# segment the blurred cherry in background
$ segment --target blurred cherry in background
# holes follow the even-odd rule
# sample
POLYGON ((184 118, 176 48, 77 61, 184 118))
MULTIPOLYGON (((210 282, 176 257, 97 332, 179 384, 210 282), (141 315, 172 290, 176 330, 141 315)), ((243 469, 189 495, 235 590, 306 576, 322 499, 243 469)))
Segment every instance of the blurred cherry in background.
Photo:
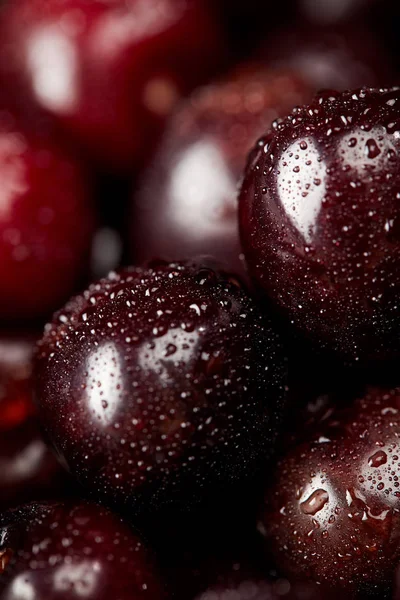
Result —
POLYGON ((222 33, 205 0, 94 0, 63 0, 56 2, 41 0, 17 0, 5 4, 1 20, 0 77, 5 85, 11 85, 30 102, 52 116, 71 140, 85 148, 90 159, 98 160, 109 169, 123 170, 142 164, 158 137, 165 121, 181 97, 223 65, 227 56, 222 33))

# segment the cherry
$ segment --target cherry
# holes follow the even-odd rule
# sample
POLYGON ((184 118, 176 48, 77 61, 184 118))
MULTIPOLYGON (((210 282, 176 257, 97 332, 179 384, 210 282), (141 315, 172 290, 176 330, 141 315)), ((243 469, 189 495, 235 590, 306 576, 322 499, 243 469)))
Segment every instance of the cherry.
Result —
POLYGON ((398 356, 400 336, 400 240, 399 235, 400 213, 400 172, 399 168, 400 92, 396 90, 363 90, 342 93, 324 92, 317 96, 311 105, 296 110, 284 120, 278 121, 254 149, 241 192, 240 211, 242 242, 249 269, 255 280, 295 325, 316 343, 344 354, 352 360, 385 358, 398 356))
POLYGON ((2 598, 9 600, 20 600, 24 598, 45 598, 49 600, 73 600, 82 598, 97 600, 146 600, 160 600, 168 597, 149 552, 138 537, 117 517, 98 506, 89 504, 54 503, 27 505, 4 514, 0 518, 0 593, 2 598))
MULTIPOLYGON (((345 90, 365 86, 373 87, 394 84, 394 68, 392 60, 382 43, 373 32, 375 31, 362 26, 351 24, 334 27, 321 27, 299 23, 294 26, 279 29, 269 36, 260 53, 264 59, 272 68, 290 68, 303 77, 313 88, 315 92, 325 88, 339 90, 345 90)), ((342 3, 332 0, 336 6, 342 3)))
POLYGON ((77 297, 55 316, 39 345, 36 362, 36 396, 42 422, 59 455, 78 480, 95 494, 129 512, 138 510, 151 511, 165 505, 185 507, 232 482, 253 474, 259 460, 271 450, 282 405, 285 367, 280 343, 270 324, 236 280, 210 268, 192 264, 159 264, 146 270, 130 268, 92 285, 83 295, 77 297))
POLYGON ((204 254, 211 254, 234 272, 242 274, 243 268, 237 223, 237 185, 244 167, 247 155, 253 144, 275 118, 286 113, 298 104, 310 99, 311 93, 306 85, 290 71, 272 72, 257 64, 250 64, 238 69, 224 80, 200 89, 186 102, 171 122, 158 153, 142 182, 137 195, 132 216, 132 232, 133 258, 140 263, 156 257, 178 260, 204 254))
POLYGON ((32 360, 35 339, 35 335, 10 335, 0 338, 0 509, 41 497, 55 497, 65 493, 73 487, 71 483, 42 439, 35 415, 35 409, 32 397, 32 384, 31 380, 32 360))
POLYGON ((2 193, 0 217, 0 319, 27 319, 45 315, 57 308, 76 288, 88 269, 94 221, 94 217, 86 175, 77 160, 70 155, 49 135, 34 137, 17 124, 11 113, 3 111, 0 115, 0 182, 2 193))
POLYGON ((22 93, 47 113, 52 115, 70 137, 86 148, 90 156, 115 169, 127 169, 141 161, 153 145, 166 118, 170 114, 180 97, 217 70, 223 61, 224 47, 222 37, 204 0, 72 0, 49 2, 45 0, 17 0, 4 7, 1 29, 0 70, 4 80, 20 87, 22 93))
POLYGON ((305 442, 292 449, 279 461, 272 483, 269 471, 267 475, 268 486, 260 518, 259 529, 274 552, 279 565, 290 575, 309 578, 314 582, 346 589, 350 595, 363 592, 376 593, 382 598, 386 588, 390 587, 396 564, 399 560, 400 512, 400 494, 398 470, 400 425, 400 389, 371 388, 349 407, 336 412, 305 442))

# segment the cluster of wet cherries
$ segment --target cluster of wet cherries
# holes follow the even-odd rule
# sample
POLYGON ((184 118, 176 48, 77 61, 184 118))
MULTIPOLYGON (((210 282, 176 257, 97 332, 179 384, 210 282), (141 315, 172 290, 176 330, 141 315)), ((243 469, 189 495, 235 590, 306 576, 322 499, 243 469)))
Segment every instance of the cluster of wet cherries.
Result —
POLYGON ((287 0, 272 16, 269 2, 209 0, 9 0, 0 6, 0 600, 259 600, 400 599, 400 167, 400 88, 396 88, 396 34, 400 20, 396 2, 371 0, 347 2, 287 0), (373 36, 371 22, 386 35, 373 36))

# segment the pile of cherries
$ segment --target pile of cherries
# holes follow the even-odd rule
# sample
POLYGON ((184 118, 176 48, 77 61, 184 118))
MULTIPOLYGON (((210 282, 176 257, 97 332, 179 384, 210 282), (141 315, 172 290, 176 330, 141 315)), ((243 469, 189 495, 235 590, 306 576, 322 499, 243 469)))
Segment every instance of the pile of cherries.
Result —
POLYGON ((280 3, 233 0, 3 0, 0 6, 0 600, 259 600, 400 599, 400 89, 397 85, 400 11, 392 0, 284 0, 280 3))

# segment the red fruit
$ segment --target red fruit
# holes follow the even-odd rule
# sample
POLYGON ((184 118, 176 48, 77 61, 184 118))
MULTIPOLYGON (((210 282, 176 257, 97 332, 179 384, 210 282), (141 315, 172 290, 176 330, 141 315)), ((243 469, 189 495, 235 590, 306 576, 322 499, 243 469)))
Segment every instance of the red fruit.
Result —
POLYGON ((328 92, 320 94, 311 104, 295 111, 283 121, 278 121, 253 151, 241 192, 240 216, 243 247, 251 275, 292 323, 318 344, 343 353, 352 359, 372 359, 398 356, 400 348, 400 158, 400 94, 398 90, 364 90, 340 93, 328 92))
POLYGON ((28 98, 54 117, 68 135, 86 148, 91 156, 116 169, 129 169, 131 165, 141 161, 153 146, 166 118, 171 112, 180 97, 217 70, 222 61, 223 42, 204 0, 24 0, 17 0, 8 4, 3 12, 0 52, 0 70, 7 84, 19 85, 28 98))
POLYGON ((4 337, 0 339, 0 509, 40 497, 54 497, 65 493, 66 487, 73 487, 41 437, 35 415, 35 409, 32 399, 32 384, 31 380, 32 358, 35 337, 27 335, 23 336, 4 337))
POLYGON ((267 486, 264 507, 261 512, 259 527, 282 569, 293 577, 308 578, 312 581, 344 589, 352 599, 357 593, 376 593, 381 599, 390 587, 400 555, 400 489, 399 485, 400 389, 389 390, 373 388, 350 407, 335 413, 304 443, 297 446, 278 462, 272 482, 270 472, 266 473, 267 486))
POLYGON ((253 474, 257 464, 271 450, 281 410, 285 368, 280 343, 270 324, 236 281, 209 268, 192 265, 164 263, 147 270, 128 269, 92 285, 84 294, 74 299, 54 317, 39 345, 36 362, 36 396, 42 422, 57 451, 69 469, 92 493, 129 510, 144 509, 149 511, 163 504, 184 505, 234 481, 253 474))
POLYGON ((155 257, 177 260, 203 254, 210 254, 227 266, 228 270, 242 274, 244 270, 240 255, 241 251, 237 223, 237 186, 249 152, 254 142, 276 117, 285 114, 295 106, 311 98, 308 87, 291 72, 271 72, 253 63, 235 71, 225 80, 198 90, 183 106, 171 122, 159 151, 140 187, 135 202, 132 218, 132 240, 133 256, 136 261, 143 262, 155 257))
POLYGON ((0 519, 0 592, 2 598, 9 600, 19 600, 33 598, 52 600, 77 600, 83 598, 90 600, 165 600, 167 596, 162 582, 151 557, 141 541, 121 520, 104 509, 93 504, 31 504, 3 514, 0 519))
MULTIPOLYGON (((269 37, 267 43, 263 46, 262 54, 267 63, 274 68, 289 68, 298 74, 313 87, 315 92, 325 88, 339 90, 353 89, 363 86, 377 87, 384 85, 392 85, 395 80, 393 61, 374 32, 358 25, 351 24, 346 26, 338 27, 320 27, 309 25, 299 25, 279 30, 269 37)), ((337 5, 342 3, 333 0, 337 5)))
POLYGON ((0 176, 1 198, 0 223, 0 319, 18 318, 26 319, 49 313, 62 303, 76 288, 88 268, 94 223, 94 218, 86 176, 77 162, 53 141, 48 138, 33 138, 18 127, 9 124, 10 115, 4 112, 0 121, 0 176))

